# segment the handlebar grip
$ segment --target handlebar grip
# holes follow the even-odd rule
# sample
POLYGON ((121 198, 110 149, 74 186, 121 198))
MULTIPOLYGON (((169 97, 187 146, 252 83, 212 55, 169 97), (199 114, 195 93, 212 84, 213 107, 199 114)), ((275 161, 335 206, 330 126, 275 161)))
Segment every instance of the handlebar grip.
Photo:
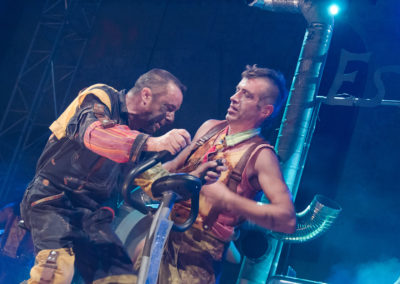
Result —
POLYGON ((143 202, 138 200, 132 199, 130 193, 128 196, 124 195, 124 198, 125 202, 126 202, 135 209, 139 211, 140 212, 145 215, 149 213, 149 210, 143 202))
POLYGON ((131 192, 128 190, 134 180, 137 176, 155 165, 166 157, 171 153, 166 150, 162 151, 158 152, 153 155, 148 159, 144 161, 131 170, 125 179, 122 188, 122 194, 125 201, 143 214, 147 214, 149 210, 141 201, 135 200, 131 198, 131 192))
POLYGON ((172 227, 172 228, 174 231, 183 232, 190 228, 197 218, 199 210, 199 192, 197 193, 192 194, 191 201, 191 209, 189 217, 184 223, 180 224, 174 223, 172 227))

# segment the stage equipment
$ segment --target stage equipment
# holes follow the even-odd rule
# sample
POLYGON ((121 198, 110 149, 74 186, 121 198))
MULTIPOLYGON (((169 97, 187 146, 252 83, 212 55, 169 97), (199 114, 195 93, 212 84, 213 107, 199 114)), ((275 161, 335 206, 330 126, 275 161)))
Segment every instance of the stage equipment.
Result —
POLYGON ((319 237, 329 229, 338 217, 342 209, 335 201, 321 195, 316 195, 310 204, 301 212, 296 214, 297 223, 295 233, 289 234, 273 232, 253 224, 247 224, 243 226, 241 232, 244 236, 240 237, 239 247, 244 256, 254 261, 258 261, 271 250, 271 246, 272 238, 287 243, 300 243, 312 240, 319 237))
POLYGON ((296 278, 292 277, 278 275, 270 278, 267 284, 326 284, 328 283, 321 282, 317 282, 309 280, 296 278))
MULTIPOLYGON (((182 232, 188 229, 193 224, 197 217, 199 208, 199 193, 203 182, 198 178, 189 174, 178 173, 165 176, 155 181, 152 185, 151 191, 155 198, 161 198, 161 202, 156 212, 154 213, 151 224, 146 236, 138 278, 138 284, 152 284, 157 282, 159 267, 163 253, 164 245, 171 229, 182 232), (187 220, 181 224, 177 224, 168 219, 174 202, 191 199, 191 211, 187 220)), ((131 198, 130 193, 128 189, 135 178, 140 174, 158 163, 166 153, 163 151, 140 164, 129 173, 125 180, 122 191, 125 201, 130 205, 139 208, 144 213, 152 214, 144 204, 139 204, 138 199, 131 198)))
POLYGON ((6 200, 10 191, 14 189, 17 179, 16 174, 31 176, 34 172, 23 172, 19 165, 22 164, 33 171, 36 161, 30 161, 28 157, 38 157, 49 135, 48 125, 55 120, 70 99, 70 91, 81 62, 83 54, 87 46, 101 0, 46 0, 36 27, 33 32, 32 39, 18 75, 7 105, 0 121, 0 165, 8 165, 4 171, 0 171, 0 200, 6 200))
MULTIPOLYGON (((249 5, 271 11, 280 12, 301 13, 307 22, 307 27, 292 83, 288 100, 275 147, 281 159, 284 178, 294 198, 296 196, 315 126, 320 104, 316 99, 329 47, 333 29, 333 16, 328 13, 327 9, 330 3, 326 0, 257 0, 249 1, 249 5)), ((237 283, 264 284, 269 276, 274 275, 277 267, 283 242, 276 240, 271 240, 271 249, 266 256, 256 261, 248 259, 244 259, 237 283)), ((264 195, 261 202, 268 202, 264 195)))
POLYGON ((338 5, 336 4, 331 4, 329 7, 329 13, 332 15, 337 15, 339 13, 340 9, 338 5))
POLYGON ((296 230, 294 234, 287 234, 275 232, 271 232, 271 236, 282 241, 289 243, 302 243, 316 238, 328 230, 332 225, 342 210, 339 204, 328 198, 321 195, 316 195, 311 203, 301 212, 296 214, 297 222, 296 230))

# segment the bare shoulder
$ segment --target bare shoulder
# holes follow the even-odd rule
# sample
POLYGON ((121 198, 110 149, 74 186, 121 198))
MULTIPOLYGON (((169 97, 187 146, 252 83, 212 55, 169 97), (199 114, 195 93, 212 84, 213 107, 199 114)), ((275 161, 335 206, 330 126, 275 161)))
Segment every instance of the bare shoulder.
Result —
POLYGON ((283 177, 280 167, 279 161, 273 149, 267 147, 263 147, 256 152, 250 159, 246 170, 248 179, 251 184, 256 188, 262 189, 266 195, 267 190, 273 188, 278 184, 283 186, 280 188, 286 188, 283 177))
POLYGON ((280 167, 278 159, 276 154, 274 150, 270 147, 260 147, 253 152, 252 155, 249 160, 248 165, 249 174, 257 174, 261 172, 269 172, 280 173, 280 167))
POLYGON ((205 121, 199 128, 196 133, 193 139, 193 141, 195 141, 202 137, 204 135, 212 128, 216 125, 222 122, 222 120, 219 120, 212 119, 205 121))
POLYGON ((280 168, 279 167, 279 161, 277 156, 274 150, 269 147, 264 147, 260 149, 258 155, 256 155, 255 160, 255 167, 257 168, 267 166, 272 166, 280 168))

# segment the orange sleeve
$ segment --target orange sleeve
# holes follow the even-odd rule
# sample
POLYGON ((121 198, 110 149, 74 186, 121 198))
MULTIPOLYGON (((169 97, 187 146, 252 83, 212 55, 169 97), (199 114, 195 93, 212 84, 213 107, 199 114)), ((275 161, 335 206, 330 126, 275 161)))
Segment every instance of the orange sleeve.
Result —
POLYGON ((96 153, 118 163, 125 163, 129 161, 135 161, 138 156, 144 148, 147 139, 149 135, 129 129, 129 127, 125 125, 121 125, 117 124, 111 127, 104 128, 100 121, 95 121, 87 127, 84 136, 84 144, 87 148, 96 153))

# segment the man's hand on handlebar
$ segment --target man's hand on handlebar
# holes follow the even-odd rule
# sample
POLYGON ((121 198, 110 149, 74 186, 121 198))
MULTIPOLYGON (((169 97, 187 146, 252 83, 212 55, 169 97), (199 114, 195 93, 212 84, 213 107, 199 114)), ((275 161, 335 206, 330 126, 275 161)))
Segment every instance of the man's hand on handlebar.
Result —
POLYGON ((149 137, 146 142, 146 151, 153 152, 159 152, 165 150, 169 151, 173 155, 177 154, 182 150, 188 145, 189 145, 191 141, 191 137, 189 133, 184 129, 174 129, 159 137, 149 137))
POLYGON ((189 173, 192 175, 199 177, 203 182, 203 184, 210 184, 216 182, 219 178, 221 174, 221 172, 227 170, 227 167, 223 164, 225 164, 225 160, 219 160, 215 161, 210 161, 202 164, 195 170, 189 173))

